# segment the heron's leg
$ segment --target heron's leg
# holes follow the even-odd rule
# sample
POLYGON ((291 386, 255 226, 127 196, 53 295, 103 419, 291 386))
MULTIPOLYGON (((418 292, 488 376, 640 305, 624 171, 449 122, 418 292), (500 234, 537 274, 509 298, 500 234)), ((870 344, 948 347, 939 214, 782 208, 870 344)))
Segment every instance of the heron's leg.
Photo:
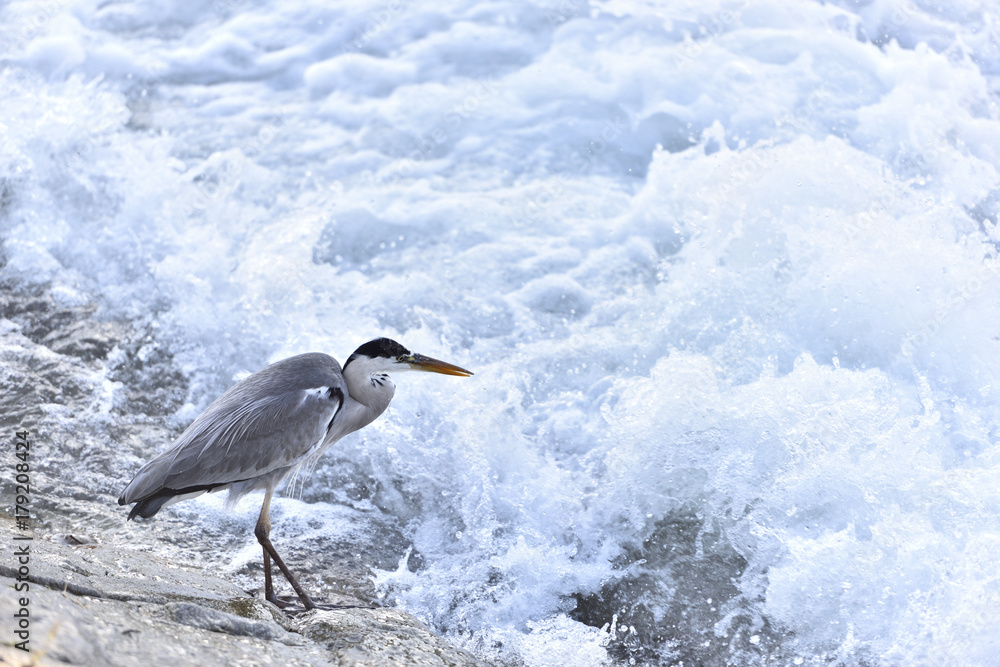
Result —
POLYGON ((269 516, 269 507, 272 491, 268 490, 265 497, 255 530, 255 534, 262 546, 265 581, 265 599, 279 607, 282 606, 274 591, 273 585, 270 554, 261 537, 262 534, 264 539, 268 539, 271 526, 269 516))
POLYGON ((260 515, 255 530, 255 535, 263 549, 265 576, 265 598, 278 606, 282 606, 274 592, 271 572, 270 561, 272 558, 291 585, 307 611, 313 609, 315 605, 299 584, 278 554, 269 538, 270 527, 269 508, 273 490, 269 488, 266 492, 260 515))
POLYGON ((278 604, 276 594, 275 596, 272 579, 271 560, 267 549, 262 547, 263 549, 263 558, 265 578, 265 599, 273 603, 278 604))

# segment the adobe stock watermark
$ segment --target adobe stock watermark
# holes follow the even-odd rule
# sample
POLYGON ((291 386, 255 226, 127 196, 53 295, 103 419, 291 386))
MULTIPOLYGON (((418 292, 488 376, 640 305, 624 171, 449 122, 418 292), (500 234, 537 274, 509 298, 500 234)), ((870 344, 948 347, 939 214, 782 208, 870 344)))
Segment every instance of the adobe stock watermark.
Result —
MULTIPOLYGON (((754 177, 762 174, 779 162, 780 155, 766 145, 762 147, 756 146, 738 152, 738 161, 733 169, 729 171, 721 185, 722 194, 730 195, 746 186, 754 177)), ((801 105, 774 119, 776 127, 788 127, 804 134, 815 125, 818 116, 834 99, 833 94, 824 87, 820 87, 809 94, 801 105)), ((725 140, 721 131, 713 138, 721 144, 725 140)))
POLYGON ((678 50, 672 54, 672 65, 675 70, 683 69, 701 57, 707 49, 709 44, 735 24, 740 19, 741 11, 749 5, 749 0, 742 0, 730 8, 723 9, 713 14, 707 21, 699 23, 698 39, 694 39, 692 35, 688 34, 678 50))
MULTIPOLYGON (((773 150, 752 148, 741 152, 741 159, 735 169, 731 170, 721 188, 722 192, 728 195, 742 188, 755 176, 764 172, 779 162, 779 157, 773 150)), ((775 119, 777 127, 789 127, 804 133, 813 123, 818 110, 822 109, 833 97, 824 87, 810 93, 801 106, 775 119)))
MULTIPOLYGON (((576 171, 584 172, 591 166, 596 158, 606 153, 630 126, 625 116, 619 116, 614 119, 607 119, 600 134, 589 141, 583 149, 573 154, 570 161, 576 171)), ((562 174, 557 174, 552 180, 541 184, 542 192, 535 196, 526 198, 516 211, 511 214, 510 219, 514 225, 519 226, 535 223, 538 217, 543 211, 563 194, 567 183, 562 174)))
MULTIPOLYGON (((225 160, 217 170, 210 170, 194 181, 195 189, 185 197, 181 204, 182 215, 189 216, 195 212, 207 209, 213 202, 226 197, 238 188, 242 181, 243 167, 240 161, 225 160)), ((279 111, 269 115, 253 136, 247 138, 235 147, 247 158, 252 158, 260 154, 264 148, 271 144, 285 126, 287 121, 287 116, 279 111)))
POLYGON ((550 28, 554 28, 574 18, 584 15, 584 10, 589 9, 589 3, 584 0, 560 0, 556 6, 546 10, 546 19, 550 28))
MULTIPOLYGON (((350 46, 357 51, 364 49, 375 37, 391 25, 402 13, 406 4, 400 0, 391 0, 372 15, 371 19, 365 23, 363 30, 350 42, 350 46)), ((349 53, 352 49, 345 47, 342 52, 349 53)))
MULTIPOLYGON (((846 231, 849 240, 854 241, 863 233, 871 229, 877 220, 888 213, 893 206, 902 200, 907 201, 911 200, 915 194, 913 190, 908 188, 897 187, 881 194, 873 200, 866 210, 859 213, 853 221, 847 226, 846 231)), ((945 132, 940 132, 930 144, 918 150, 912 160, 913 164, 918 164, 927 169, 936 162, 941 155, 954 149, 945 132)))
POLYGON ((877 28, 878 34, 871 37, 871 41, 876 44, 883 44, 898 36, 889 34, 885 28, 897 29, 907 26, 916 14, 920 13, 920 8, 911 0, 907 0, 909 1, 892 4, 887 20, 882 20, 877 28))
MULTIPOLYGON (((92 126, 82 128, 82 131, 76 133, 81 138, 74 143, 69 151, 56 158, 56 163, 63 169, 72 169, 88 164, 90 155, 109 142, 110 138, 116 134, 122 129, 123 123, 115 118, 102 117, 92 126)), ((157 86, 163 72, 153 68, 146 68, 139 77, 134 77, 136 85, 144 91, 152 90, 157 86)), ((94 81, 87 86, 95 86, 98 81, 94 81)))
POLYGON ((1000 258, 995 256, 986 258, 963 284, 952 289, 943 300, 939 302, 938 307, 931 316, 926 319, 916 331, 907 331, 901 346, 901 353, 908 358, 933 339, 944 325, 958 312, 966 308, 971 301, 984 291, 990 279, 1000 277, 1000 258))
POLYGON ((485 79, 479 81, 473 92, 442 115, 434 127, 420 138, 417 147, 413 149, 396 169, 390 180, 390 186, 397 184, 402 179, 412 177, 415 173, 419 164, 431 157, 437 147, 447 142, 456 130, 473 116, 476 111, 488 100, 499 92, 496 81, 492 79, 485 79))
POLYGON ((0 49, 9 54, 20 48, 24 48, 42 32, 54 18, 65 10, 65 2, 61 0, 49 0, 37 3, 27 17, 16 19, 12 25, 0 28, 0 49))
POLYGON ((213 4, 213 8, 217 15, 224 17, 230 16, 249 4, 249 0, 216 0, 213 4))
POLYGON ((762 173, 779 162, 779 158, 773 150, 762 149, 753 149, 740 153, 739 162, 735 168, 730 171, 725 181, 721 186, 722 193, 729 195, 742 188, 756 175, 762 173))
POLYGON ((17 594, 16 603, 17 610, 13 615, 15 626, 13 633, 15 640, 12 644, 17 649, 29 652, 31 615, 30 610, 30 563, 31 559, 30 544, 33 538, 32 529, 31 458, 31 447, 33 442, 28 431, 20 430, 15 433, 12 472, 15 483, 13 511, 17 532, 13 537, 14 542, 12 559, 15 572, 13 591, 17 594))
POLYGON ((120 130, 122 124, 116 119, 102 118, 98 124, 85 129, 79 134, 81 138, 73 144, 70 150, 56 158, 56 164, 60 167, 67 170, 79 167, 88 162, 88 156, 108 142, 110 138, 120 130))
POLYGON ((790 127, 800 132, 805 133, 814 126, 817 119, 823 111, 828 110, 836 100, 835 95, 824 85, 810 92, 802 104, 775 119, 775 124, 779 127, 790 127))

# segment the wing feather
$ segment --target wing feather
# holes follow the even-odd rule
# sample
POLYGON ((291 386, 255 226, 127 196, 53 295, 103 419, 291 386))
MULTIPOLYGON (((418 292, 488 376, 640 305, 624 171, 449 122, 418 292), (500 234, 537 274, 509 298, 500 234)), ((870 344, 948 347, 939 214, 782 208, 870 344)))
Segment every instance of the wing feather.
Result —
POLYGON ((120 500, 125 503, 135 502, 169 489, 178 490, 193 487, 219 486, 247 480, 293 465, 311 453, 323 440, 347 393, 338 362, 327 355, 312 353, 277 362, 239 382, 215 401, 194 421, 168 450, 144 466, 124 491, 120 500))

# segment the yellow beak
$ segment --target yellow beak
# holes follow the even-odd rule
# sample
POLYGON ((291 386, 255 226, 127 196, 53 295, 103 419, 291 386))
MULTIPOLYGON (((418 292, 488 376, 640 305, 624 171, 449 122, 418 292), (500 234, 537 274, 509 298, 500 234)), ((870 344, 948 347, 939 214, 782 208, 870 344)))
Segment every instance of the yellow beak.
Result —
POLYGON ((473 373, 455 365, 419 354, 413 354, 407 361, 413 370, 425 371, 448 375, 464 377, 472 376, 473 373))

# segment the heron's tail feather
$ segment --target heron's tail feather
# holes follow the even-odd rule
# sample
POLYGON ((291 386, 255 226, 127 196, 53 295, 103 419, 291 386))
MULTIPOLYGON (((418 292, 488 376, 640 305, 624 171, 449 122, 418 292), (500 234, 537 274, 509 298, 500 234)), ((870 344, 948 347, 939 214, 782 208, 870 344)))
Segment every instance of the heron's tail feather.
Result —
MULTIPOLYGON (((138 516, 144 518, 151 518, 164 506, 187 499, 195 497, 218 488, 228 486, 228 484, 224 485, 215 484, 187 487, 183 489, 175 489, 163 488, 153 494, 137 500, 127 519, 131 520, 138 516)), ((124 495, 118 499, 119 505, 125 505, 127 502, 124 495)))

